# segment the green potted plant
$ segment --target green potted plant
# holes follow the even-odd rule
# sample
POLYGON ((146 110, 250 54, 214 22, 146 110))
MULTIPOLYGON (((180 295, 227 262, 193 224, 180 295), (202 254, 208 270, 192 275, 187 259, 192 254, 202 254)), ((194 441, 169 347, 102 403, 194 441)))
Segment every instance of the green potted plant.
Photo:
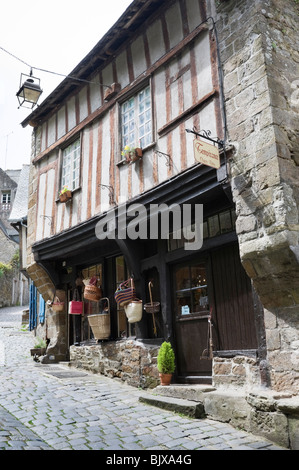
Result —
POLYGON ((126 145, 121 153, 122 156, 125 157, 126 161, 129 163, 134 162, 138 160, 142 157, 142 149, 138 147, 131 147, 128 145, 126 145))
POLYGON ((46 342, 45 340, 40 338, 36 338, 36 342, 34 346, 35 347, 30 350, 31 354, 31 356, 41 356, 45 354, 46 352, 46 346, 47 348, 46 342))
POLYGON ((159 350, 157 360, 157 365, 160 377, 161 385, 169 385, 171 381, 172 375, 175 369, 175 355, 172 347, 170 343, 165 341, 162 344, 159 350))
POLYGON ((69 187, 65 186, 64 186, 59 193, 59 200, 64 203, 68 201, 68 200, 72 198, 72 191, 67 188, 69 187))

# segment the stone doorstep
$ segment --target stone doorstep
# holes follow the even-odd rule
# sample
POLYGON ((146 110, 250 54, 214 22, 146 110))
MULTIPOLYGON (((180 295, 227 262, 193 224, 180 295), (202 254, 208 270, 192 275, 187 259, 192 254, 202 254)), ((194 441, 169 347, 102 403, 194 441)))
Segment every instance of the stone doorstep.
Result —
POLYGON ((155 395, 151 393, 144 393, 139 396, 139 401, 147 404, 155 406, 161 408, 165 410, 172 411, 183 414, 192 418, 201 418, 205 417, 204 407, 202 403, 180 398, 164 397, 160 395, 155 395))
POLYGON ((139 401, 164 409, 183 414, 192 418, 209 418, 217 421, 230 423, 232 426, 266 438, 286 448, 290 439, 291 450, 299 450, 299 397, 294 397, 269 391, 260 390, 250 393, 234 390, 218 390, 212 386, 206 385, 171 385, 169 386, 158 386, 150 391, 143 393, 139 396, 139 401), (273 433, 264 433, 259 429, 252 429, 250 423, 253 413, 258 413, 261 409, 266 421, 270 415, 274 418, 273 424, 274 428, 278 417, 285 425, 288 420, 289 432, 286 425, 283 429, 278 424, 277 429, 273 429, 273 433))

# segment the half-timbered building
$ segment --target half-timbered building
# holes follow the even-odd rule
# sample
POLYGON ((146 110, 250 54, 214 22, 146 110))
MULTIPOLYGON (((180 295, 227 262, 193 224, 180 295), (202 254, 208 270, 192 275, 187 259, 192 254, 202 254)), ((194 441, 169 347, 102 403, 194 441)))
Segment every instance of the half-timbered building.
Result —
POLYGON ((49 304, 47 310, 48 361, 64 360, 70 357, 83 363, 82 351, 95 360, 89 368, 144 386, 154 383, 153 362, 142 355, 143 347, 154 362, 157 347, 165 338, 174 344, 176 358, 176 383, 212 383, 212 348, 215 359, 239 355, 257 360, 262 323, 257 335, 255 310, 259 304, 254 300, 251 282, 241 264, 235 226, 235 210, 228 178, 228 161, 231 152, 227 140, 222 74, 217 33, 213 19, 207 15, 205 2, 197 0, 172 1, 134 0, 114 25, 70 74, 21 124, 34 127, 28 217, 28 273, 48 303, 57 297, 64 302, 64 312, 54 312, 49 304), (184 226, 185 235, 193 231, 196 204, 203 208, 202 245, 186 250, 185 240, 177 236, 175 226, 166 236, 150 237, 151 207, 192 207, 191 227, 184 226), (76 292, 84 300, 82 280, 94 277, 100 279, 103 298, 108 299, 111 324, 110 338, 96 344, 86 316, 101 310, 100 303, 85 301, 85 313, 81 316, 69 314, 68 307, 76 292), (150 302, 150 286, 153 301, 160 303, 160 310, 153 315, 143 310, 141 322, 129 323, 124 310, 114 301, 114 294, 119 284, 133 277, 137 296, 145 304, 150 302), (197 159, 194 140, 198 138, 219 150, 219 165, 204 164, 197 159), (127 146, 141 149, 141 156, 128 162, 123 153, 127 146), (124 356, 137 350, 139 376, 124 356), (59 193, 65 185, 72 192, 68 202, 60 202, 59 193), (126 236, 120 236, 121 210, 126 206, 125 221, 126 236), (106 231, 106 237, 99 237, 99 230, 106 231))

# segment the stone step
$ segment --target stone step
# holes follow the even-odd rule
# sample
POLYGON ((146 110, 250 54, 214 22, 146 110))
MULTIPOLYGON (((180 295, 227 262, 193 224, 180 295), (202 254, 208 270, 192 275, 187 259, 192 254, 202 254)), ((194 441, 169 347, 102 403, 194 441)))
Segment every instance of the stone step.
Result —
POLYGON ((217 390, 211 385, 198 384, 194 385, 184 384, 172 384, 168 386, 164 386, 160 385, 154 389, 154 393, 160 395, 175 398, 179 398, 187 400, 191 400, 197 402, 204 402, 204 394, 217 390))
POLYGON ((204 408, 203 404, 199 402, 180 398, 176 398, 167 396, 156 395, 151 393, 144 393, 139 396, 139 401, 144 403, 164 409, 170 411, 177 412, 192 418, 204 418, 205 416, 204 408))

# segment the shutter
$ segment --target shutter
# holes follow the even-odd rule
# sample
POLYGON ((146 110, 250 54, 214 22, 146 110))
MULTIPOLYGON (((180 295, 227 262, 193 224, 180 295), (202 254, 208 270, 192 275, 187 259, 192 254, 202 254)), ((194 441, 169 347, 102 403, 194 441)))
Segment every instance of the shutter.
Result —
POLYGON ((30 292, 29 311, 29 330, 32 331, 37 325, 37 290, 33 283, 31 283, 30 288, 30 292))

